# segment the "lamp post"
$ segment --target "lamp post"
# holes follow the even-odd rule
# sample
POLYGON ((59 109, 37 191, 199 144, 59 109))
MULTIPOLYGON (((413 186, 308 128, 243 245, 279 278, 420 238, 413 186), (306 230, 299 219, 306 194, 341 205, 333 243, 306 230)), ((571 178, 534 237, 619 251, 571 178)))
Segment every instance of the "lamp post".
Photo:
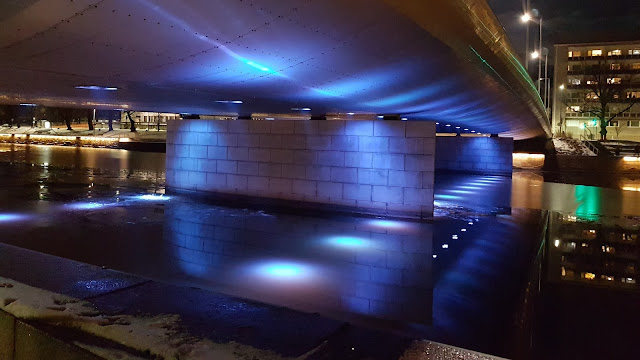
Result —
POLYGON ((530 0, 526 0, 526 4, 523 0, 523 14, 521 17, 521 21, 525 23, 526 25, 526 38, 525 61, 525 68, 528 72, 529 68, 529 63, 527 57, 529 53, 529 47, 530 27, 529 22, 531 19, 531 15, 530 0))
MULTIPOLYGON (((527 39, 526 43, 527 47, 527 53, 528 55, 529 41, 528 31, 529 27, 529 22, 533 21, 539 24, 539 32, 538 45, 536 49, 531 54, 532 59, 538 59, 538 77, 537 88, 538 92, 542 95, 541 88, 542 68, 542 59, 543 55, 542 40, 542 25, 543 21, 542 17, 536 9, 529 11, 529 0, 527 0, 527 10, 521 17, 522 21, 527 24, 527 39)), ((526 68, 528 71, 528 58, 526 61, 526 68)))

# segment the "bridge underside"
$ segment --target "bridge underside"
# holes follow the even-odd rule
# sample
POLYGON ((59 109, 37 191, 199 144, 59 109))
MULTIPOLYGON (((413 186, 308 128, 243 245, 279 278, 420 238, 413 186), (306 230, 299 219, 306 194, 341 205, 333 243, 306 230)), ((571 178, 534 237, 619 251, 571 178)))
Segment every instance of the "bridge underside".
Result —
POLYGON ((300 116, 334 114, 349 116, 393 115, 415 120, 438 121, 484 133, 494 133, 518 139, 549 134, 544 111, 531 81, 514 55, 502 29, 484 0, 423 1, 411 0, 241 1, 80 0, 63 2, 50 0, 31 0, 0 5, 0 103, 34 103, 44 105, 239 116, 255 114, 296 114, 300 116), (118 89, 80 88, 76 86, 98 86, 118 89))

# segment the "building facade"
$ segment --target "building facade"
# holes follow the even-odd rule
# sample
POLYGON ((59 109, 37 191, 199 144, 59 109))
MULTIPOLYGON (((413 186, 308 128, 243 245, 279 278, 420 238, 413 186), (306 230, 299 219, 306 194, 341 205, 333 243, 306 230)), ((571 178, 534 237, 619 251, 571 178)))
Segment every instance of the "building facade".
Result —
POLYGON ((555 46, 554 93, 552 120, 552 129, 554 136, 563 136, 586 140, 586 139, 600 139, 600 127, 596 113, 601 107, 600 96, 609 98, 605 112, 607 120, 619 113, 607 126, 607 139, 640 141, 640 40, 633 42, 593 43, 585 44, 561 44, 555 46))

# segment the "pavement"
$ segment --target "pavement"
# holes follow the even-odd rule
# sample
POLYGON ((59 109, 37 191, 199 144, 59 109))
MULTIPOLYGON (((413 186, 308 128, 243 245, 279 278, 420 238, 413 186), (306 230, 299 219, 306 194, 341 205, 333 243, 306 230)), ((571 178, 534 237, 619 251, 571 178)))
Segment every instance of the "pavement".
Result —
POLYGON ((274 359, 291 358, 317 360, 332 359, 497 359, 490 356, 427 341, 360 327, 321 316, 220 294, 196 288, 176 286, 0 243, 0 326, 10 326, 14 333, 13 338, 0 334, 0 346, 13 347, 13 351, 0 351, 0 359, 38 358, 48 353, 47 358, 108 359, 172 358, 179 359, 274 359))

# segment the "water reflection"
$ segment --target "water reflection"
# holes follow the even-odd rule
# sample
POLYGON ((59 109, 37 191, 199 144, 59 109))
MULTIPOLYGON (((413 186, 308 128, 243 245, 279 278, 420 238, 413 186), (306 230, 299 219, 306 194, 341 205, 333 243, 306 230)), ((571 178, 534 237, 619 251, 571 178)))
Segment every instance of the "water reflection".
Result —
POLYGON ((548 264, 549 272, 549 280, 553 282, 566 281, 575 282, 589 286, 603 286, 621 289, 639 289, 637 282, 638 272, 640 268, 640 219, 633 217, 614 218, 610 217, 592 217, 586 218, 573 214, 553 213, 550 220, 550 240, 548 264))
POLYGON ((432 283, 432 224, 356 218, 306 218, 279 214, 269 215, 258 212, 245 212, 203 207, 195 203, 171 202, 166 205, 165 233, 168 241, 173 246, 171 255, 191 280, 210 287, 223 288, 234 294, 309 311, 321 311, 333 313, 350 313, 387 319, 431 323, 432 283))

